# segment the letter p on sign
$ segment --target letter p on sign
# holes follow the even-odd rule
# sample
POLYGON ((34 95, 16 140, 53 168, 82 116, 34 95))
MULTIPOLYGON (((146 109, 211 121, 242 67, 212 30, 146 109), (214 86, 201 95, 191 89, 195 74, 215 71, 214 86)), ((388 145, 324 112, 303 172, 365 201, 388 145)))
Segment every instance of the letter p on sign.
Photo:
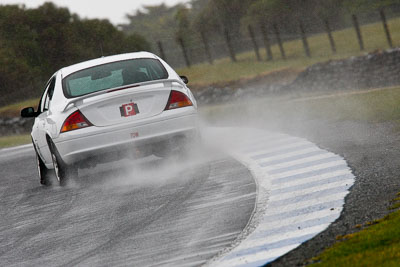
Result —
POLYGON ((128 103, 130 104, 125 104, 120 107, 120 112, 122 117, 126 117, 135 115, 139 113, 139 111, 137 105, 138 104, 132 103, 128 103))

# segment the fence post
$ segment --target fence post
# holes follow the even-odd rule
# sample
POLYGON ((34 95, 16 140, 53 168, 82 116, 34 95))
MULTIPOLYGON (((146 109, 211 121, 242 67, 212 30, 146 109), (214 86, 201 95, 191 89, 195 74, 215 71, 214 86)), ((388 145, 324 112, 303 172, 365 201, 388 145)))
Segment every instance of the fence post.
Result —
POLYGON ((185 62, 187 67, 190 68, 191 65, 188 57, 185 45, 183 39, 180 37, 178 37, 177 40, 179 44, 181 47, 183 54, 185 62))
POLYGON ((357 37, 359 44, 361 52, 362 51, 364 50, 364 45, 362 36, 361 31, 359 25, 357 16, 354 14, 353 13, 352 18, 354 27, 356 31, 357 37))
POLYGON ((280 34, 277 24, 273 24, 273 27, 276 37, 279 47, 282 58, 282 59, 286 59, 286 57, 282 42, 280 36, 280 34))
POLYGON ((380 14, 383 25, 386 35, 388 43, 391 48, 393 48, 393 44, 390 32, 388 27, 386 18, 383 8, 380 10, 380 14))
POLYGON ((270 41, 268 35, 267 29, 265 25, 263 24, 261 24, 260 27, 263 37, 265 47, 267 56, 267 60, 271 61, 272 59, 273 61, 273 55, 271 49, 270 41))
POLYGON ((310 49, 308 43, 307 38, 302 21, 300 20, 297 22, 299 23, 299 27, 303 44, 303 45, 305 52, 306 56, 310 58, 311 56, 310 49))
POLYGON ((236 56, 233 48, 232 45, 229 32, 225 27, 224 29, 224 35, 225 39, 232 62, 236 62, 237 60, 236 61, 236 56))
POLYGON ((157 42, 160 54, 160 56, 165 62, 166 60, 166 59, 163 47, 161 41, 159 41, 157 42))
POLYGON ((328 35, 328 37, 333 54, 336 54, 337 50, 336 49, 336 45, 332 35, 332 33, 329 22, 326 18, 324 21, 326 31, 328 35))
POLYGON ((201 37, 204 47, 205 51, 208 61, 212 66, 213 63, 213 59, 209 48, 208 41, 205 35, 204 31, 201 31, 200 33, 201 37))
POLYGON ((260 58, 259 50, 255 37, 253 30, 251 26, 252 25, 248 25, 248 28, 249 34, 251 38, 253 45, 257 60, 257 61, 261 61, 261 56, 260 58))

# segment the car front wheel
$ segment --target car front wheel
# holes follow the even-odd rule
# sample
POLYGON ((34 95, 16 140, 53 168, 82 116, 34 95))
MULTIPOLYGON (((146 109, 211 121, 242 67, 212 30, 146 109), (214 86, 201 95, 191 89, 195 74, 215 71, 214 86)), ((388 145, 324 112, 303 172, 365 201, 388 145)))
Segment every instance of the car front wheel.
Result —
POLYGON ((36 154, 36 158, 38 174, 40 179, 40 183, 43 185, 51 185, 49 174, 49 171, 37 153, 36 154))

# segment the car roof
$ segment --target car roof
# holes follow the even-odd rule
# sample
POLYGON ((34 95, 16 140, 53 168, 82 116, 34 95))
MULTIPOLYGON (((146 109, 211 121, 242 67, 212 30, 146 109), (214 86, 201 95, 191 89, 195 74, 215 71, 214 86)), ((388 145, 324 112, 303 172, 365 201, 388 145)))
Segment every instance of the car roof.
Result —
POLYGON ((66 67, 65 67, 60 70, 62 77, 65 77, 77 71, 104 64, 119 61, 141 58, 153 58, 157 59, 157 56, 151 53, 147 52, 133 52, 135 53, 130 53, 108 56, 99 58, 86 61, 79 63, 66 67))

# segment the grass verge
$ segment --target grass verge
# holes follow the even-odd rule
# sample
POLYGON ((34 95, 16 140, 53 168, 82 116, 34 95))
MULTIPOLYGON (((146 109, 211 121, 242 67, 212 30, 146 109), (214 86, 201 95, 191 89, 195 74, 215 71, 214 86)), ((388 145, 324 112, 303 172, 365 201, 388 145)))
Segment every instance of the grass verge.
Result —
POLYGON ((27 144, 31 143, 31 136, 28 134, 25 135, 6 136, 4 136, 0 137, 0 149, 3 148, 11 147, 20 145, 27 144))
POLYGON ((0 108, 0 117, 16 117, 20 116, 20 110, 26 107, 35 107, 38 105, 39 99, 30 99, 25 101, 13 104, 6 106, 0 108))
POLYGON ((374 224, 364 229, 359 232, 338 238, 344 241, 337 243, 325 251, 319 256, 312 260, 319 262, 311 265, 312 266, 399 266, 400 258, 400 211, 395 211, 384 218, 373 223, 374 224))
POLYGON ((337 121, 359 121, 372 123, 387 122, 396 122, 400 131, 400 87, 392 87, 379 89, 347 92, 338 92, 328 95, 309 96, 302 98, 290 98, 290 96, 273 97, 258 99, 252 99, 224 105, 201 107, 200 112, 206 120, 213 121, 223 119, 227 121, 231 119, 234 121, 245 121, 249 118, 254 118, 254 121, 264 125, 273 123, 288 124, 294 121, 314 120, 337 121))

